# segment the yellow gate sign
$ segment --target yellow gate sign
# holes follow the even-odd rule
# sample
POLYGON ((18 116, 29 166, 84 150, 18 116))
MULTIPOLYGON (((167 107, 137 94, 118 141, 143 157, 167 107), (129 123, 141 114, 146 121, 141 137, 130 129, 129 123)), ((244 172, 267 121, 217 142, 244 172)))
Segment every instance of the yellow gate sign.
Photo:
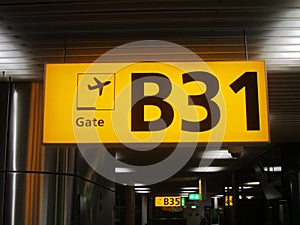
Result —
POLYGON ((179 196, 166 196, 164 197, 155 197, 155 207, 170 207, 181 206, 181 197, 179 196))
POLYGON ((233 206, 233 196, 225 196, 225 205, 226 207, 231 206, 233 206))
POLYGON ((267 88, 265 66, 264 62, 258 61, 239 61, 237 62, 212 62, 200 64, 193 62, 139 62, 130 64, 122 63, 66 64, 47 64, 45 70, 43 143, 47 144, 104 143, 168 143, 247 142, 269 142, 269 134, 267 88))

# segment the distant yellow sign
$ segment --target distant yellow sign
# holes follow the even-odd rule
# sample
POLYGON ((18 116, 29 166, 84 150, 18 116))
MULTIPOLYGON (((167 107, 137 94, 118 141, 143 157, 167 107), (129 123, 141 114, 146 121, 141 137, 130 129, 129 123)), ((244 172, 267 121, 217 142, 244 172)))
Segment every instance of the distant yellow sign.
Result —
POLYGON ((155 197, 155 207, 170 207, 181 206, 181 197, 179 196, 168 196, 166 197, 155 197))
POLYGON ((233 206, 233 196, 229 195, 231 196, 225 196, 225 205, 226 207, 231 206, 233 206))
POLYGON ((264 62, 256 61, 238 62, 211 62, 202 64, 191 62, 164 63, 160 62, 141 62, 129 64, 122 63, 70 64, 46 64, 45 81, 45 86, 43 140, 44 144, 95 143, 160 143, 237 142, 269 142, 268 106, 265 67, 264 62))
POLYGON ((202 181, 203 180, 199 179, 198 183, 198 187, 200 199, 201 202, 203 199, 202 186, 202 181))

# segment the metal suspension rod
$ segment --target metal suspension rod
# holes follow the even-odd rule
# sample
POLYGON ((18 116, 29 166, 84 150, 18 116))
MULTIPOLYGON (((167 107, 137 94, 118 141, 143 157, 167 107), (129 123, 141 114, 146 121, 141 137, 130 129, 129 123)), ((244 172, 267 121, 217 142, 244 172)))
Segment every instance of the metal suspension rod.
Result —
POLYGON ((66 63, 67 49, 67 36, 65 33, 64 38, 64 42, 63 57, 63 62, 66 63))
POLYGON ((245 59, 248 60, 249 59, 248 54, 248 47, 247 40, 246 29, 243 29, 243 33, 244 43, 244 49, 245 59))

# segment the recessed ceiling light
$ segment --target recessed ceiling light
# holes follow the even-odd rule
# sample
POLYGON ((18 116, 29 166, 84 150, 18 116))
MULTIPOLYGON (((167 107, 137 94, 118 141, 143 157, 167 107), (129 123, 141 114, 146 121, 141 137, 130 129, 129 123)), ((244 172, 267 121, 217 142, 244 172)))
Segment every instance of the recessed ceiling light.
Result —
POLYGON ((254 196, 245 196, 247 200, 248 199, 251 200, 249 199, 254 199, 254 196))
POLYGON ((274 172, 281 172, 282 171, 282 167, 280 166, 274 166, 273 168, 274 172))
POLYGON ((231 186, 227 187, 226 185, 225 190, 229 189, 233 189, 232 188, 231 186))
POLYGON ((282 171, 282 167, 280 166, 270 166, 268 167, 264 167, 264 171, 269 172, 281 172, 282 171))

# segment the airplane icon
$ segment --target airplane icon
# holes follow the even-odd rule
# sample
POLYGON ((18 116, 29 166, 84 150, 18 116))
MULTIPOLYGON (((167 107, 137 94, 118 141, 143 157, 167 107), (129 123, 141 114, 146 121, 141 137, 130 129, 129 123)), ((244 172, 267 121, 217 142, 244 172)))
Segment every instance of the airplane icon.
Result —
POLYGON ((108 85, 112 82, 110 81, 106 81, 103 83, 100 81, 95 77, 94 78, 94 79, 97 84, 94 86, 88 85, 88 89, 91 90, 99 89, 99 96, 101 96, 103 91, 104 86, 108 85))

